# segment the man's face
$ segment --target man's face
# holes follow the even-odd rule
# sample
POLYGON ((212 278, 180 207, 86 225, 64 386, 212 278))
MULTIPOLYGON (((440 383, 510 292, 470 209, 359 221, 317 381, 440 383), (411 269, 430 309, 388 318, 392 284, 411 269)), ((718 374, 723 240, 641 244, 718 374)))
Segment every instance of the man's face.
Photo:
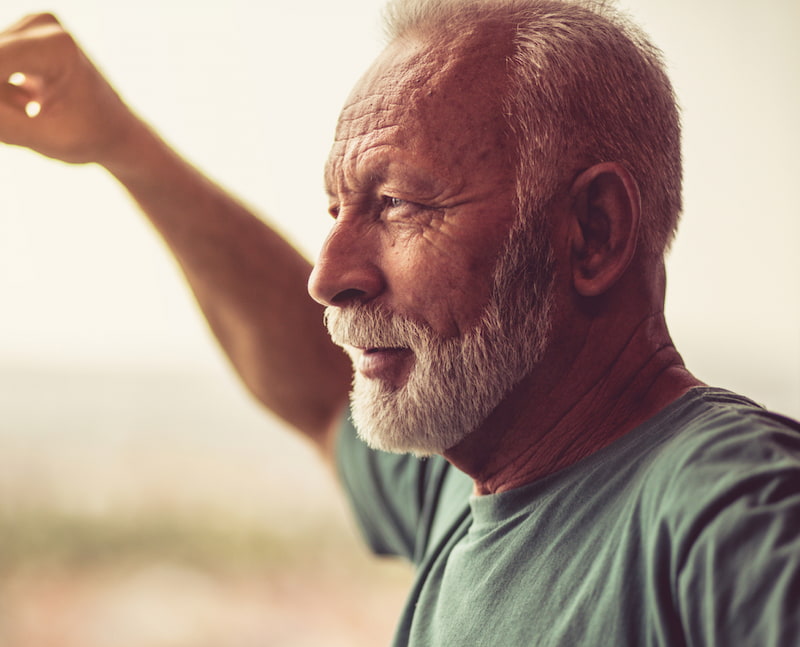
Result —
POLYGON ((487 44, 454 57, 422 42, 390 46, 355 90, 341 116, 335 142, 325 172, 334 224, 309 282, 310 294, 327 306, 326 316, 333 339, 347 350, 354 362, 353 415, 360 433, 372 446, 393 451, 410 451, 421 454, 442 453, 480 425, 505 394, 529 369, 544 336, 509 322, 503 310, 516 311, 492 296, 497 261, 515 219, 513 155, 499 113, 503 89, 502 56, 485 56, 487 44), (534 348, 520 350, 520 343, 534 348))

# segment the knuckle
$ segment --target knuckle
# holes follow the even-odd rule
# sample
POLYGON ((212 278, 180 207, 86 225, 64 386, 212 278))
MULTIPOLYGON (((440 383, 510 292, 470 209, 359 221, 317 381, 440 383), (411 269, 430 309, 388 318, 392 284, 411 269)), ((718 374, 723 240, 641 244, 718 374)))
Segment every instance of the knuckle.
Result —
POLYGON ((47 42, 49 47, 63 56, 70 56, 72 52, 75 52, 79 49, 75 38, 58 23, 51 23, 49 26, 41 25, 36 37, 42 39, 47 42))
POLYGON ((61 24, 58 18, 52 12, 40 12, 42 13, 37 13, 27 16, 26 20, 29 26, 48 25, 59 25, 61 24))

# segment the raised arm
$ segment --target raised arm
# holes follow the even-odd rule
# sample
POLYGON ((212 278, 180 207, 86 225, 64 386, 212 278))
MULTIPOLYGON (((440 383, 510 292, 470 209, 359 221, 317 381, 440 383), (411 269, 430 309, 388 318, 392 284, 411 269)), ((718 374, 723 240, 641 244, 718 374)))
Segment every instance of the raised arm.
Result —
POLYGON ((73 163, 98 163, 110 171, 132 195, 175 255, 212 329, 245 384, 263 404, 325 449, 329 449, 333 425, 346 401, 351 375, 349 361, 330 341, 322 323, 322 310, 305 292, 310 265, 287 241, 181 158, 137 116, 126 105, 52 15, 30 16, 0 35, 0 141, 28 147, 50 157, 73 163))

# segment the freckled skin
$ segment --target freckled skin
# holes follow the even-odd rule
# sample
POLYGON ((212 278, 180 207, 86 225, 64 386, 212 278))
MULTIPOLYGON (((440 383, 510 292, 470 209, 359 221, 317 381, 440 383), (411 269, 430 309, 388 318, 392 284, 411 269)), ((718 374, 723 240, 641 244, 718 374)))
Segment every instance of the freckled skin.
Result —
POLYGON ((441 50, 430 45, 436 40, 422 37, 391 44, 356 87, 342 112, 325 173, 332 213, 336 218, 309 283, 312 296, 326 305, 347 305, 352 299, 377 302, 395 312, 420 320, 444 336, 459 335, 471 327, 488 300, 492 268, 513 220, 514 174, 511 147, 505 136, 500 112, 505 80, 500 40, 488 33, 441 50), (495 49, 497 56, 486 56, 487 49, 495 49))
MULTIPOLYGON (((389 46, 356 87, 342 113, 326 171, 331 214, 336 218, 308 284, 311 295, 323 305, 343 307, 357 302, 379 304, 396 313, 424 322, 443 336, 459 336, 472 327, 488 301, 492 270, 514 218, 514 147, 504 134, 502 112, 507 35, 488 25, 483 33, 468 34, 455 43, 436 35, 404 39, 389 46)), ((663 264, 632 245, 639 217, 638 189, 630 185, 622 165, 612 162, 583 170, 548 211, 555 272, 550 340, 537 366, 514 387, 475 431, 442 454, 450 462, 473 478, 478 495, 513 489, 573 463, 616 440, 700 382, 686 370, 669 337, 663 315, 664 281, 663 264), (625 244, 608 245, 610 238, 625 244)), ((387 356, 398 389, 414 361, 387 356)))

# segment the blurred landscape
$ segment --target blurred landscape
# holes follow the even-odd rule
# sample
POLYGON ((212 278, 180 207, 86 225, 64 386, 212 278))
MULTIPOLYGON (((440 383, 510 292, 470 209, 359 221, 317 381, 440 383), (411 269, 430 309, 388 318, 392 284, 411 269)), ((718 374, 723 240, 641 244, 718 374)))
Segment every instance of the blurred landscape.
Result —
POLYGON ((313 451, 251 402, 228 373, 54 368, 4 365, 0 368, 0 647, 124 647, 370 646, 388 643, 410 579, 408 566, 368 557, 344 509, 333 476, 313 451))

